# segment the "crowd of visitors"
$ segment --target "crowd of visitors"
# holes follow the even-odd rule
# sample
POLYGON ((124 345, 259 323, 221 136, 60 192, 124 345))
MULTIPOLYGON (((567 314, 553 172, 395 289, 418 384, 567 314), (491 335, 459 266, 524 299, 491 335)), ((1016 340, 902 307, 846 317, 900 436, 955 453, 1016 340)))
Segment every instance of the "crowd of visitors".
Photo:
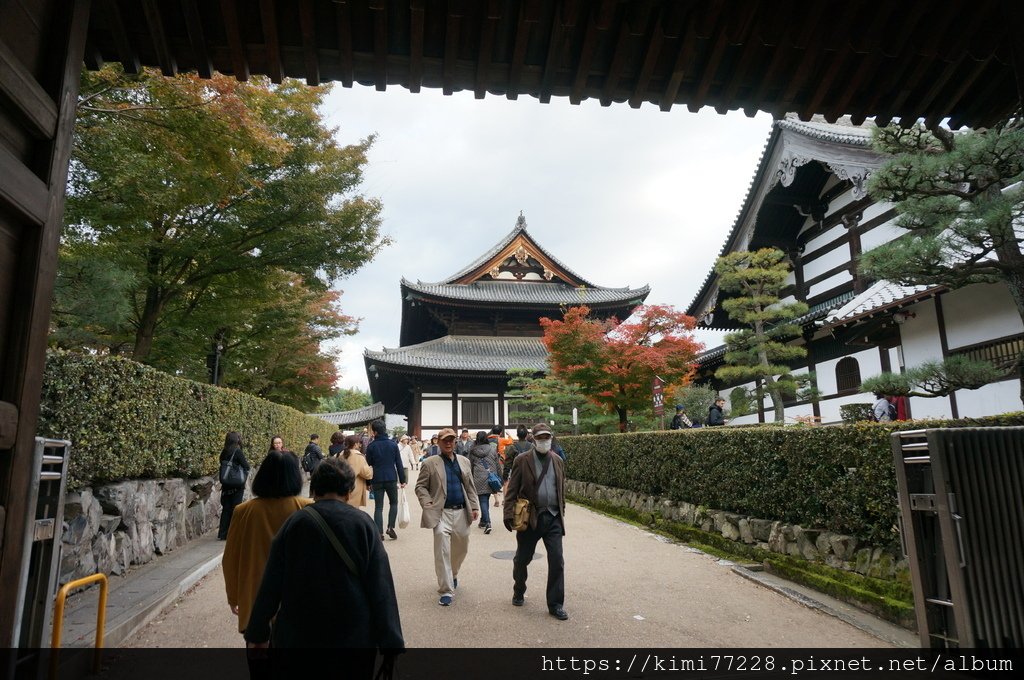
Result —
POLYGON ((503 525, 517 536, 512 605, 523 606, 528 566, 539 541, 545 542, 549 572, 545 598, 550 614, 565 621, 562 540, 565 508, 563 450, 555 448, 552 432, 546 424, 517 428, 517 440, 507 436, 501 426, 470 436, 469 430, 442 429, 425 448, 415 436, 390 437, 382 420, 371 423, 372 440, 360 434, 332 433, 326 455, 319 447, 319 437, 313 433, 301 457, 286 448, 283 439, 275 435, 251 482, 252 499, 242 503, 250 467, 239 432, 228 433, 221 455, 222 510, 219 538, 226 539, 223 568, 228 603, 249 648, 342 647, 365 650, 346 659, 352 677, 370 677, 378 650, 388 661, 404 648, 397 598, 385 541, 397 539, 399 496, 412 481, 421 510, 421 526, 434 532, 434 564, 440 606, 452 606, 474 523, 485 535, 492 532, 490 505, 504 506, 503 525), (365 509, 370 497, 374 502, 372 517, 365 509), (303 486, 308 479, 311 498, 304 497, 303 486), (389 505, 386 525, 383 509, 389 505))

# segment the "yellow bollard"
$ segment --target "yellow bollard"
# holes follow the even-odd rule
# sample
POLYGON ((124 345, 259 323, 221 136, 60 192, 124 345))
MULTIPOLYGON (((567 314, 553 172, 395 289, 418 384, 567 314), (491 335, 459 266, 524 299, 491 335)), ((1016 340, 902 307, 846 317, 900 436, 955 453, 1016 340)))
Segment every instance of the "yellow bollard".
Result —
POLYGON ((105 574, 99 573, 72 581, 62 586, 57 592, 53 620, 53 626, 51 644, 51 649, 59 649, 61 645, 61 638, 65 601, 68 594, 73 590, 96 582, 100 582, 100 591, 97 618, 96 639, 95 646, 97 650, 103 648, 104 630, 108 589, 108 581, 105 574))

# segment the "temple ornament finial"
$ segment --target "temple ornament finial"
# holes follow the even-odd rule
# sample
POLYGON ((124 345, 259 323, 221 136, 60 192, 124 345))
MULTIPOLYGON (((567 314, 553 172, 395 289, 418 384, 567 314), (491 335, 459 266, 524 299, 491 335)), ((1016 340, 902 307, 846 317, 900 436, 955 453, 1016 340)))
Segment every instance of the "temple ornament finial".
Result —
POLYGON ((522 211, 521 210, 517 219, 516 226, 518 228, 526 228, 526 221, 522 211))

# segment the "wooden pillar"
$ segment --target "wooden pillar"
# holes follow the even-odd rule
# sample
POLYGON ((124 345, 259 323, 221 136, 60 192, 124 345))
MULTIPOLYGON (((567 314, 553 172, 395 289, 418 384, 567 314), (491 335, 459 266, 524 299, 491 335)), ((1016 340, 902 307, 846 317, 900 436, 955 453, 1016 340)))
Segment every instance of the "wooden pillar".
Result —
MULTIPOLYGON (((814 332, 804 331, 803 336, 807 353, 807 358, 808 372, 816 374, 816 365, 814 353, 814 347, 812 343, 814 332)), ((820 401, 816 399, 812 401, 812 414, 819 419, 821 418, 820 401)), ((816 392, 817 384, 817 377, 815 374, 813 385, 816 392)))
POLYGON ((456 430, 459 426, 459 416, 458 412, 459 398, 459 389, 457 381, 453 386, 452 391, 452 428, 456 430))
POLYGON ((26 505, 33 474, 31 466, 36 435, 56 267, 80 77, 90 10, 89 0, 54 0, 28 3, 5 3, 0 6, 0 101, 0 118, 8 138, 17 141, 10 146, 0 145, 0 271, 5 271, 0 280, 0 521, 2 525, 0 560, 0 642, 6 647, 17 646, 20 624, 18 593, 26 575, 23 563, 26 523, 36 510, 26 505))

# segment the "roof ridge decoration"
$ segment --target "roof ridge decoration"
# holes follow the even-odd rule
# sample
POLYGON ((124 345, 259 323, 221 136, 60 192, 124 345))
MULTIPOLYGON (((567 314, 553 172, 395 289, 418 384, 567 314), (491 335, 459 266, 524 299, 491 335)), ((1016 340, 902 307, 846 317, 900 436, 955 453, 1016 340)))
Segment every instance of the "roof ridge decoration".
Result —
POLYGON ((572 287, 597 287, 567 267, 540 245, 528 231, 525 216, 520 212, 514 228, 495 245, 470 264, 455 274, 438 283, 443 284, 468 284, 480 281, 551 281, 560 280, 572 287), (536 276, 527 279, 532 274, 536 276))

